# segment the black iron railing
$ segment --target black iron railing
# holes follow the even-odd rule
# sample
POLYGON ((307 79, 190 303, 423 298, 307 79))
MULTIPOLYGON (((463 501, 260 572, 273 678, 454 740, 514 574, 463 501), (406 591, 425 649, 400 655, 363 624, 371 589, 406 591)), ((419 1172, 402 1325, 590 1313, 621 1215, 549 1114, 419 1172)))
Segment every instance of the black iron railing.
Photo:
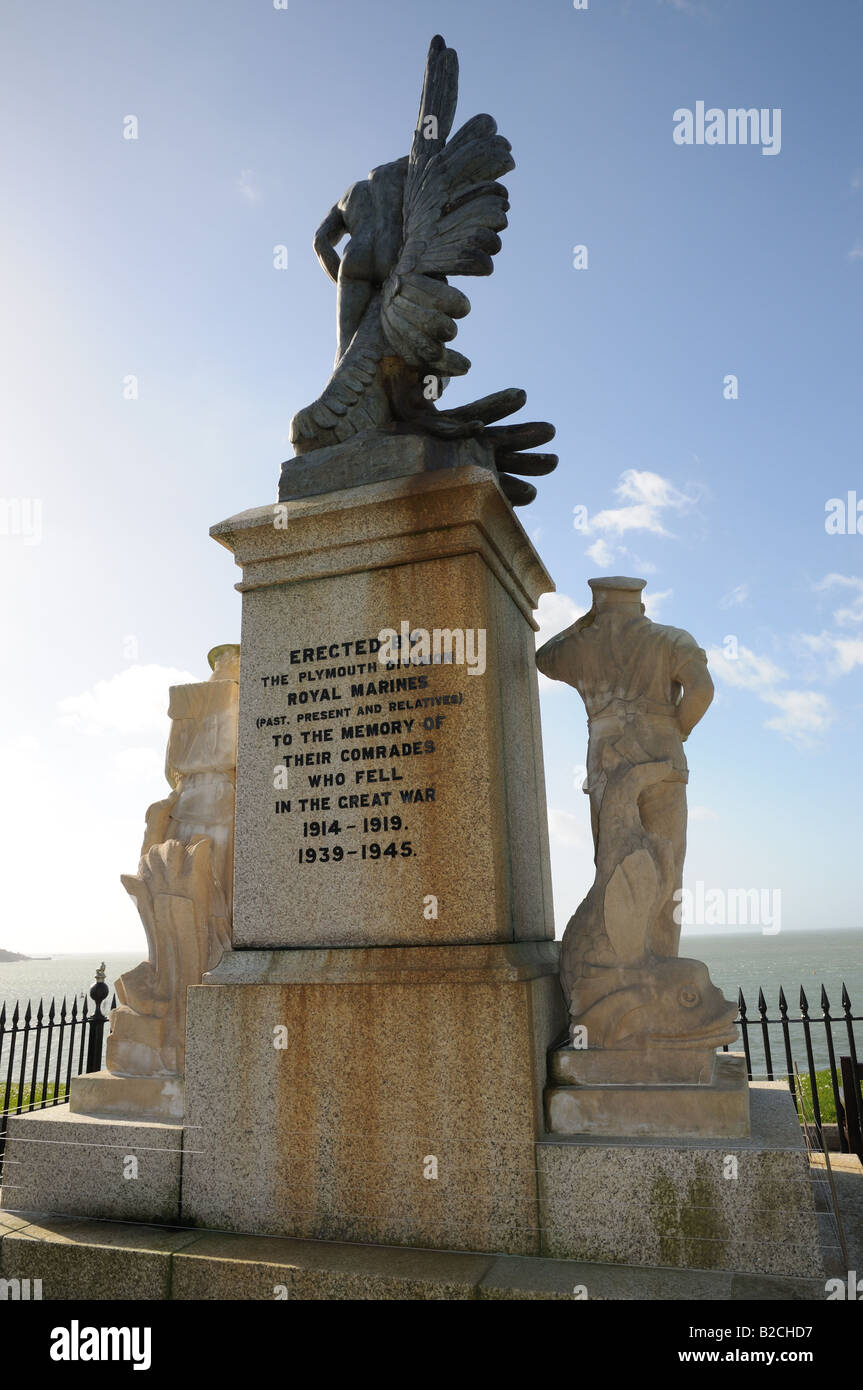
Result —
MULTIPOLYGON (((863 1129, 863 1107, 859 1079, 861 1071, 854 1027, 863 1017, 853 1014, 851 999, 843 983, 840 1016, 831 1014, 827 991, 822 985, 820 998, 821 1016, 812 1015, 804 988, 800 989, 799 1016, 791 1015, 783 988, 778 989, 778 1017, 770 1017, 762 988, 758 990, 757 1018, 750 1017, 742 989, 738 993, 738 1019, 750 1079, 786 1080, 799 1115, 801 1103, 794 1080, 795 1062, 802 1078, 808 1078, 808 1095, 804 1094, 805 1118, 812 1123, 817 1146, 825 1148, 824 1124, 819 1077, 832 1097, 841 1151, 848 1152, 863 1129), (848 1078, 858 1078, 857 1084, 849 1087, 848 1078), (844 1086, 842 1060, 846 1060, 844 1086)), ((0 1165, 3 1157, 8 1118, 66 1102, 73 1076, 102 1069, 107 1017, 101 1008, 109 993, 102 966, 80 1008, 76 997, 69 1009, 65 997, 59 1007, 52 998, 46 1009, 42 1002, 0 1009, 0 1165)), ((116 1007, 116 997, 111 998, 110 1010, 116 1007)))
POLYGON ((813 1124, 817 1147, 825 1148, 824 1123, 818 1079, 822 1077, 833 1102, 841 1151, 849 1152, 849 1119, 851 1132, 860 1129, 863 1109, 859 1085, 850 1090, 842 1085, 842 1056, 848 1057, 854 1076, 858 1074, 858 1053, 853 1024, 863 1022, 863 1016, 855 1016, 847 989, 843 982, 841 996, 842 1016, 831 1014, 829 997, 823 984, 820 997, 821 1016, 812 1014, 804 988, 800 988, 798 1016, 791 1015, 783 987, 778 990, 778 1017, 770 1018, 763 990, 759 988, 757 1006, 758 1018, 750 1017, 742 989, 738 993, 738 1016, 748 1073, 751 1079, 786 1080, 799 1114, 800 1104, 794 1077, 795 1061, 802 1079, 808 1078, 808 1095, 804 1093, 806 1117, 813 1124))
MULTIPOLYGON (((80 1008, 77 997, 68 1008, 65 996, 58 1007, 53 997, 46 1008, 41 999, 37 1005, 27 1002, 23 1010, 19 1001, 8 1011, 5 1003, 0 1010, 0 1166, 4 1155, 8 1118, 65 1103, 73 1076, 100 1070, 103 1064, 104 1032, 108 1019, 101 1009, 110 987, 104 982, 104 964, 96 973, 96 978, 80 1008)), ((112 996, 110 1008, 116 1007, 116 997, 112 996)))

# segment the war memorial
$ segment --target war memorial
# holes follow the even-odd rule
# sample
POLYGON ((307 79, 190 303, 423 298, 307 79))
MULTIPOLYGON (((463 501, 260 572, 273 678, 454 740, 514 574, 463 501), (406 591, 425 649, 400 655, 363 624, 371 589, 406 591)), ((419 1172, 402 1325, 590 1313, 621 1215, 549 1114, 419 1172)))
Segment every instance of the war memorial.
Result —
POLYGON ((242 640, 212 649, 210 678, 170 690, 169 795, 149 809, 137 872, 123 877, 146 929, 150 959, 119 980, 104 1070, 74 1078, 69 1103, 10 1121, 8 1161, 16 1163, 15 1191, 3 1195, 3 1275, 42 1280, 52 1298, 161 1300, 386 1299, 730 1300, 822 1298, 825 1278, 806 1152, 790 1094, 781 1082, 749 1082, 730 1003, 699 961, 680 957, 675 909, 686 845, 688 757, 697 776, 698 729, 714 694, 705 654, 694 636, 645 616, 641 577, 594 578, 590 611, 536 652, 536 603, 555 585, 517 516, 555 465, 551 424, 510 421, 526 402, 515 388, 447 409, 446 395, 471 364, 449 345, 471 304, 450 279, 491 274, 506 223, 511 147, 487 114, 456 127, 457 55, 433 39, 410 153, 354 184, 322 221, 313 246, 337 293, 337 361, 321 396, 295 416, 276 496, 211 527, 240 570, 242 640), (595 878, 558 944, 554 939, 537 671, 568 685, 575 739, 587 714, 587 792, 595 849, 595 878))

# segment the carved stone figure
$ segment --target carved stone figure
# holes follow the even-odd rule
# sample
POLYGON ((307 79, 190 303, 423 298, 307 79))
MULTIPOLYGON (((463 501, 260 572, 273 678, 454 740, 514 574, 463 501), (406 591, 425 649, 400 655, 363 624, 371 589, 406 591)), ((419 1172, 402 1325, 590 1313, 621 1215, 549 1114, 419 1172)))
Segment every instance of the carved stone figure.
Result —
POLYGON ((589 1048, 713 1047, 735 1040, 735 1008, 711 982, 703 963, 677 958, 680 932, 677 893, 681 886, 686 839, 686 787, 688 772, 683 744, 708 707, 714 694, 705 653, 688 632, 651 622, 645 615, 641 595, 645 580, 616 577, 589 580, 594 599, 591 611, 538 650, 537 665, 543 673, 577 688, 587 707, 589 730, 586 791, 590 798, 596 869, 595 882, 567 926, 561 949, 561 982, 570 1008, 571 1030, 586 1029, 589 1048))
POLYGON ((491 445, 503 490, 515 506, 533 500, 537 490, 514 474, 543 475, 557 466, 556 455, 519 452, 553 439, 554 427, 542 422, 490 427, 524 406, 526 394, 512 388, 445 412, 434 405, 450 379, 468 372, 470 361, 446 346, 457 334, 456 322, 471 310, 468 298, 447 282, 451 275, 490 275, 507 221, 508 197, 498 178, 515 167, 510 147, 488 114, 471 118, 447 143, 455 116, 458 88, 458 55, 437 35, 430 45, 417 126, 409 156, 374 168, 365 181, 354 184, 332 208, 315 234, 314 249, 324 269, 338 287, 338 342, 334 371, 320 398, 293 418, 290 438, 298 455, 340 443, 365 430, 410 429, 447 439, 478 438, 491 445), (350 238, 341 259, 334 248, 345 237, 350 238))
POLYGON ((113 1011, 105 1058, 108 1071, 131 1076, 180 1076, 184 1075, 186 992, 231 949, 231 911, 239 665, 239 646, 229 645, 214 648, 209 657, 213 673, 209 681, 171 687, 169 707, 171 725, 166 758, 166 777, 173 790, 169 797, 152 805, 147 812, 145 836, 137 875, 122 875, 122 882, 137 904, 149 943, 149 959, 115 982, 119 1006, 113 1011))

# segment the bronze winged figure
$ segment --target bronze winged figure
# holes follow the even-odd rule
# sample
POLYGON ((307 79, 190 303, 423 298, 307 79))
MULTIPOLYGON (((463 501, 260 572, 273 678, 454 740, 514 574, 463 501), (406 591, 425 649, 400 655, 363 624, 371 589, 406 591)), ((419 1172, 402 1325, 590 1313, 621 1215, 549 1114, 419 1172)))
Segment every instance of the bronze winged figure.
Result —
POLYGON ((321 396, 291 420, 291 441, 298 455, 339 443, 365 431, 403 426, 441 438, 479 438, 492 447, 501 487, 513 505, 524 505, 536 497, 536 488, 519 477, 549 474, 557 465, 557 455, 520 452, 552 440, 555 428, 544 422, 494 425, 523 407, 527 394, 513 387, 447 411, 435 404, 451 378, 466 375, 471 362, 448 346, 471 307, 466 295, 448 283, 451 276, 491 274, 509 209, 507 190, 497 179, 515 167, 510 147, 489 115, 475 115, 449 139, 458 100, 458 55, 437 35, 430 45, 416 131, 409 156, 373 169, 366 180, 354 184, 329 212, 315 235, 314 248, 322 266, 338 287, 338 345, 333 372, 321 396), (346 237, 350 238, 341 257, 335 248, 346 237))

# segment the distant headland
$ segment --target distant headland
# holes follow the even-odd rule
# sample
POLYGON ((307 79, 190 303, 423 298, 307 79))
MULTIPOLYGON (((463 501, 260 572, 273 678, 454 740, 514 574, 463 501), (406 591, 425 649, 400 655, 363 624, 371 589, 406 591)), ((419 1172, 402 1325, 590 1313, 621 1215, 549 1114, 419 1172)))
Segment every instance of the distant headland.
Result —
POLYGON ((51 959, 51 957, 33 957, 0 948, 0 963, 8 963, 12 962, 42 959, 51 959))

